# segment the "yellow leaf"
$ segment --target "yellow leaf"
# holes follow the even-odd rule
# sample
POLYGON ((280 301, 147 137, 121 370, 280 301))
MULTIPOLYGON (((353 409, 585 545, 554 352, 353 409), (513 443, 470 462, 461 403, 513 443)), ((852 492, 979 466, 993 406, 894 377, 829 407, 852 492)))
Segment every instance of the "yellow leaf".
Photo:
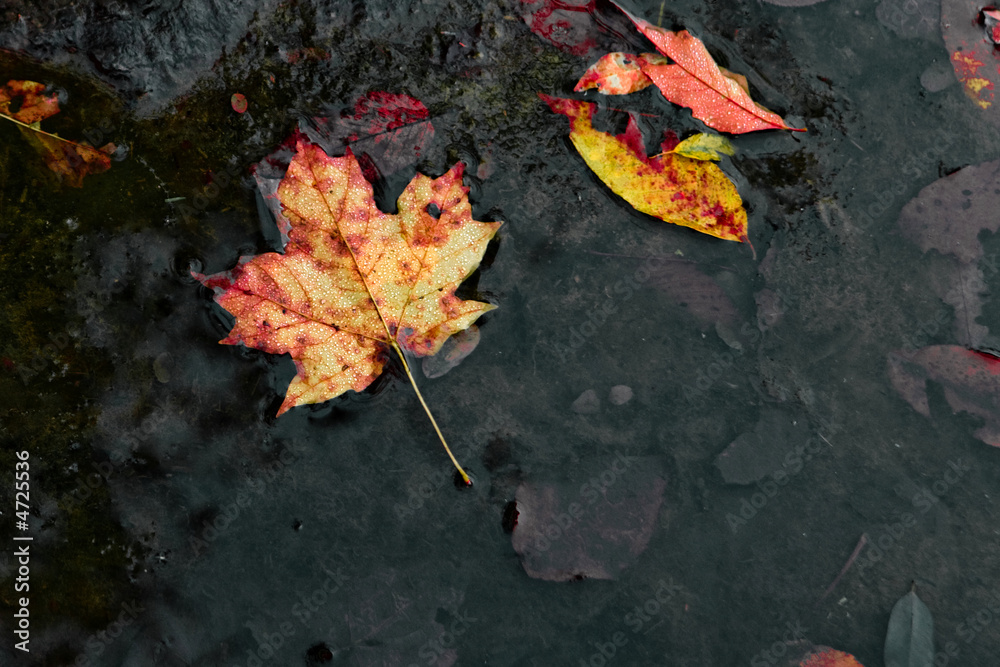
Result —
POLYGON ((624 134, 617 137, 594 129, 591 120, 597 105, 582 101, 539 95, 556 112, 568 116, 571 128, 570 139, 586 163, 609 188, 638 210, 671 223, 689 227, 701 232, 727 240, 744 241, 747 237, 747 217, 737 190, 722 170, 711 162, 693 159, 673 153, 666 153, 650 158, 646 156, 641 136, 632 117, 624 134))
POLYGON ((720 135, 714 135, 699 133, 681 142, 670 152, 697 160, 707 160, 716 161, 720 160, 720 154, 734 155, 734 147, 728 140, 720 135))

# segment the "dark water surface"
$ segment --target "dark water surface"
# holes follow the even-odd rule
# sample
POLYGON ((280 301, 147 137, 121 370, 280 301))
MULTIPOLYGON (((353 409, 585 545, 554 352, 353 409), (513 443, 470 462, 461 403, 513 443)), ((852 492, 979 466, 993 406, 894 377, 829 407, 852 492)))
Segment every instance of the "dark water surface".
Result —
MULTIPOLYGON (((747 2, 631 3, 635 14, 701 35, 722 65, 748 76, 755 98, 809 132, 736 136, 737 155, 722 164, 746 200, 752 246, 721 241, 638 214, 595 179, 569 144, 567 123, 538 100, 536 92, 567 96, 591 60, 555 48, 529 31, 518 2, 198 2, 177 7, 8 2, 0 35, 1 79, 37 79, 61 91, 63 112, 42 125, 66 137, 127 146, 108 172, 87 177, 81 190, 60 186, 11 123, 0 123, 0 350, 2 539, 31 534, 31 653, 13 649, 17 564, 11 547, 0 554, 0 663, 15 665, 785 665, 767 650, 794 636, 850 652, 867 666, 880 665, 889 611, 913 580, 935 617, 937 646, 957 645, 946 665, 993 665, 1000 641, 990 604, 997 597, 999 451, 974 437, 981 418, 951 411, 943 385, 928 383, 929 418, 917 412, 892 388, 885 359, 909 342, 964 345, 969 326, 939 296, 948 267, 899 233, 898 214, 922 188, 956 169, 1000 156, 998 126, 962 93, 939 32, 918 29, 872 1, 832 0, 800 9, 747 2), (475 219, 505 222, 465 294, 499 306, 480 321, 480 347, 447 376, 420 380, 426 399, 476 485, 460 492, 451 483, 452 470, 398 363, 367 391, 273 417, 295 369, 290 359, 218 344, 232 322, 188 272, 216 273, 279 243, 272 221, 260 212, 249 168, 274 150, 305 117, 335 114, 372 90, 407 93, 430 109, 436 137, 417 164, 375 185, 378 202, 388 209, 415 170, 434 176, 464 160, 475 219), (651 461, 666 485, 648 544, 614 580, 543 581, 527 576, 501 520, 520 483, 581 485, 617 455, 651 461), (30 451, 32 513, 27 532, 13 527, 15 451, 30 451), (863 534, 869 543, 832 592, 821 599, 863 534), (648 257, 670 258, 682 270, 639 273, 648 257), (734 440, 750 447, 729 464, 715 460, 734 440), (250 110, 240 116, 229 105, 235 92, 245 94, 250 110), (624 405, 608 398, 619 384, 633 391, 624 405), (712 281, 677 289, 694 272, 712 281)), ((600 102, 646 113, 650 142, 666 126, 683 136, 705 128, 652 90, 600 102)), ((1000 351, 996 272, 987 270, 978 348, 1000 351)), ((987 230, 978 235, 986 258, 1000 251, 1000 240, 987 230)), ((643 48, 631 35, 613 42, 626 50, 643 48)))

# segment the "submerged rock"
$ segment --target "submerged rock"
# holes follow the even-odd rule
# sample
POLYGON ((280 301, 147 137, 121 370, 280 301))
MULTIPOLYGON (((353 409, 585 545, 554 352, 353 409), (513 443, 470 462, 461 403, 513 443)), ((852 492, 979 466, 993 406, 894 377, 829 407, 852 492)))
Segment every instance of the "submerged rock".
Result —
POLYGON ((513 548, 521 557, 525 571, 530 577, 551 581, 568 581, 576 579, 616 579, 621 572, 632 564, 646 548, 656 524, 666 485, 660 460, 652 457, 631 457, 620 454, 613 458, 603 458, 583 468, 577 468, 572 478, 562 481, 530 481, 522 483, 516 492, 517 520, 512 539, 513 548))

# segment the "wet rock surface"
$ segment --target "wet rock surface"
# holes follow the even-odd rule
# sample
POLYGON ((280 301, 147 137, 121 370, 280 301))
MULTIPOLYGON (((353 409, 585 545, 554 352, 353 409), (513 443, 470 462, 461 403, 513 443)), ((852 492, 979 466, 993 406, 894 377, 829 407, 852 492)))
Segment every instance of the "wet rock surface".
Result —
POLYGON ((150 115, 161 111, 179 96, 189 93, 198 80, 207 75, 219 59, 246 34, 256 13, 270 13, 278 3, 273 0, 233 3, 222 0, 192 0, 182 4, 151 2, 68 3, 69 2, 6 3, 7 28, 0 30, 0 43, 4 48, 19 50, 37 59, 62 64, 105 81, 134 103, 139 113, 150 115))
MULTIPOLYGON (((962 260, 900 229, 901 212, 939 179, 958 180, 1000 155, 1000 140, 981 111, 937 66, 951 57, 936 37, 882 24, 877 3, 823 2, 808 6, 641 2, 629 7, 650 20, 699 33, 721 65, 747 76, 755 98, 810 131, 734 136, 737 153, 725 167, 747 204, 754 251, 637 215, 589 174, 536 93, 567 95, 590 62, 531 32, 541 2, 257 2, 229 6, 198 0, 179 4, 7 2, 0 34, 0 76, 46 82, 66 102, 51 131, 127 147, 106 173, 88 176, 80 190, 61 187, 14 127, 0 126, 0 477, 10 480, 16 451, 29 447, 32 455, 32 654, 0 646, 3 664, 377 664, 562 664, 586 659, 621 632, 621 664, 741 664, 780 640, 787 623, 804 623, 811 638, 878 664, 887 612, 915 578, 942 628, 953 628, 987 605, 997 569, 992 498, 1000 480, 993 446, 996 400, 989 374, 963 375, 964 343, 990 343, 1000 327, 993 256, 1000 252, 987 190, 949 193, 939 220, 916 216, 941 239, 965 239, 962 260), (462 491, 398 363, 365 392, 273 417, 295 369, 289 359, 218 344, 233 324, 189 274, 227 270, 242 256, 280 250, 283 241, 266 196, 281 167, 265 160, 317 117, 353 129, 358 101, 379 90, 421 101, 435 132, 414 132, 412 151, 391 153, 373 187, 386 211, 415 172, 436 176, 462 160, 476 219, 505 221, 499 237, 463 291, 499 306, 480 321, 480 343, 457 367, 420 385, 443 431, 477 483, 462 491), (549 525, 618 454, 639 461, 580 518, 580 535, 542 553, 512 542, 549 525), (751 482, 816 433, 830 440, 771 496, 751 482), (864 532, 880 551, 864 552, 827 599, 816 602, 864 532), (720 472, 715 459, 735 442, 748 454, 720 472), (642 269, 651 256, 689 267, 654 275, 642 269), (591 390, 601 409, 581 415, 572 401, 591 390), (514 499, 524 504, 526 521, 512 528, 514 499), (245 95, 246 113, 233 111, 232 94, 245 95)), ((683 137, 706 128, 651 93, 627 102, 683 137)), ((0 553, 1 628, 9 633, 16 562, 9 550, 0 553)), ((992 664, 996 642, 989 629, 961 648, 968 664, 992 664)), ((598 21, 599 45, 637 52, 649 46, 598 21)), ((0 502, 13 507, 13 485, 2 483, 0 502)))

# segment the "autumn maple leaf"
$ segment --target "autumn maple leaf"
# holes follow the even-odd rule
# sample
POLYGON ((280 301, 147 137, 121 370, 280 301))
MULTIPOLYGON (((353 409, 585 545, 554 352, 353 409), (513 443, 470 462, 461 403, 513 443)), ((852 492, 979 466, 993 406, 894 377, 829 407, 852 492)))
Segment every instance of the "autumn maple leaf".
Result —
POLYGON ((57 95, 45 93, 45 85, 40 82, 12 80, 0 88, 0 117, 16 124, 24 136, 43 157, 49 169, 56 173, 64 182, 72 187, 81 187, 83 178, 87 175, 106 171, 111 167, 110 155, 116 149, 113 143, 99 149, 70 141, 41 130, 40 122, 60 112, 57 95))
MULTIPOLYGON (((455 297, 456 287, 477 268, 487 245, 502 223, 473 221, 466 188, 461 185, 464 166, 461 162, 436 180, 417 173, 397 201, 399 214, 387 214, 376 208, 372 189, 350 149, 344 157, 332 158, 314 144, 301 141, 277 192, 289 238, 283 254, 272 253, 242 258, 234 270, 210 276, 194 274, 203 284, 216 289, 215 301, 236 317, 235 326, 221 344, 242 344, 274 354, 289 354, 298 368, 277 415, 297 406, 325 401, 350 390, 362 391, 383 371, 389 347, 396 351, 446 450, 447 445, 417 388, 402 351, 424 356, 435 354, 452 334, 464 330, 494 305, 455 297)), ((467 483, 469 479, 448 450, 453 461, 467 483)))

